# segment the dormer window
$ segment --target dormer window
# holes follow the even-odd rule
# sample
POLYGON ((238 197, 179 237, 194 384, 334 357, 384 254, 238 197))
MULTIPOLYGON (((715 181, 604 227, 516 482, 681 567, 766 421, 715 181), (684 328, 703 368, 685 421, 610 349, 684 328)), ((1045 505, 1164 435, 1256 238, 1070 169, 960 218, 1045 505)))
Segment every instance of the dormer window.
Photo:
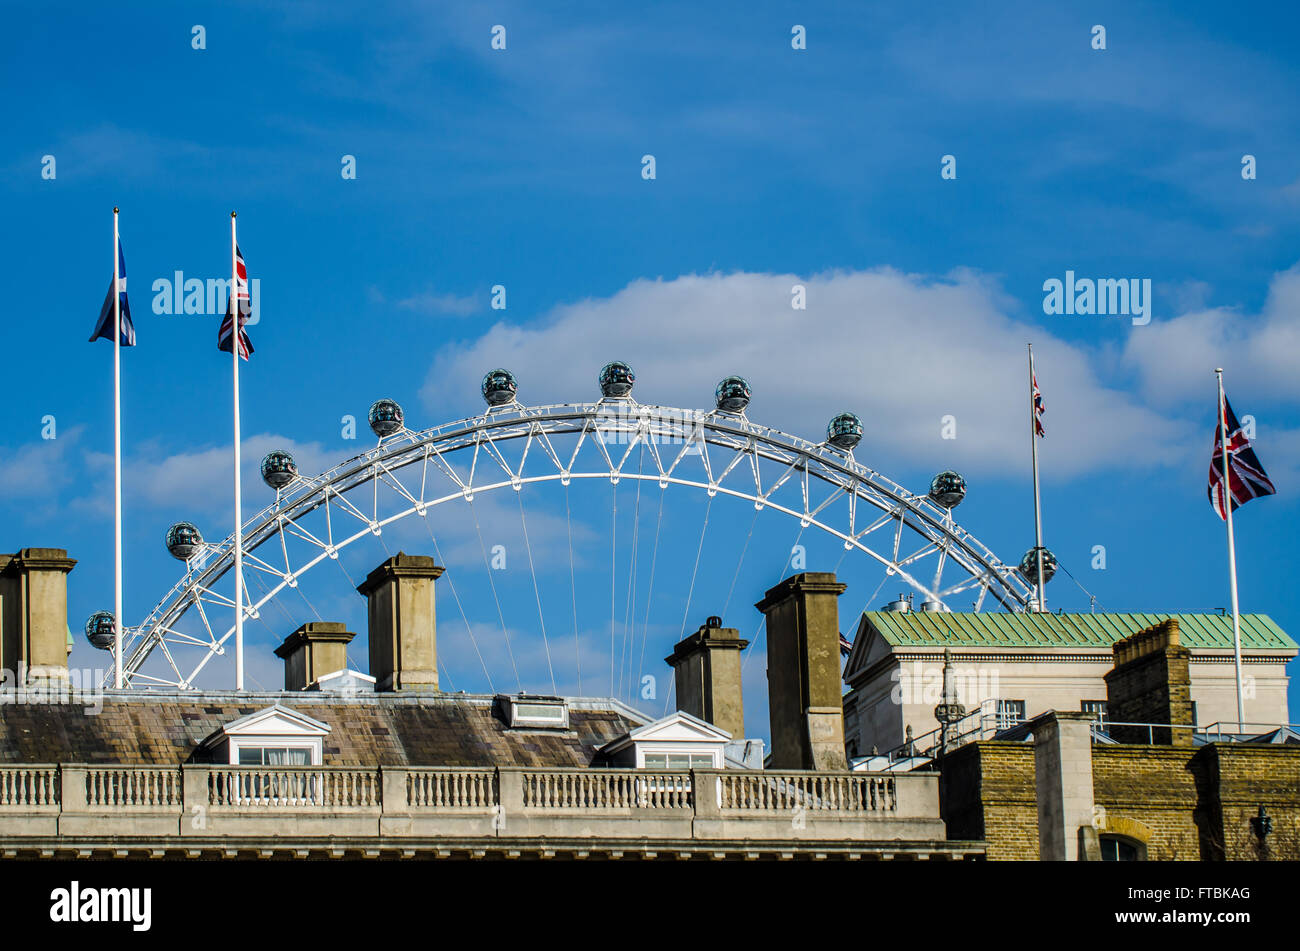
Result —
POLYGON ((224 726, 206 739, 202 745, 211 750, 213 761, 243 766, 318 766, 323 764, 323 737, 330 732, 330 726, 280 704, 276 704, 258 712, 242 717, 224 726))
POLYGON ((510 728, 547 729, 567 730, 569 726, 569 713, 567 704, 563 698, 520 695, 500 697, 510 728))
POLYGON ((642 769, 683 771, 693 769, 725 769, 725 746, 731 739, 730 734, 684 711, 678 711, 668 716, 630 731, 603 746, 600 751, 611 765, 642 769))

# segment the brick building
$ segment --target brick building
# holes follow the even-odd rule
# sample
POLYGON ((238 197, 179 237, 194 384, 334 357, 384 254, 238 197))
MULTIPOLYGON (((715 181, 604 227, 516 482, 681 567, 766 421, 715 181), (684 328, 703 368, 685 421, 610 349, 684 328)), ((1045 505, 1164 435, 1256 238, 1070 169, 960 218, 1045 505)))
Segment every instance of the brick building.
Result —
POLYGON ((1114 644, 1114 668, 1106 677, 1111 707, 1152 725, 1145 733, 1130 727, 1105 730, 1092 713, 1047 712, 989 741, 975 741, 948 752, 940 759, 942 811, 950 836, 985 840, 991 860, 1076 859, 1201 860, 1298 859, 1300 851, 1300 738, 1286 729, 1270 731, 1249 742, 1198 742, 1189 724, 1187 649, 1180 644, 1178 621, 1169 619, 1114 644))

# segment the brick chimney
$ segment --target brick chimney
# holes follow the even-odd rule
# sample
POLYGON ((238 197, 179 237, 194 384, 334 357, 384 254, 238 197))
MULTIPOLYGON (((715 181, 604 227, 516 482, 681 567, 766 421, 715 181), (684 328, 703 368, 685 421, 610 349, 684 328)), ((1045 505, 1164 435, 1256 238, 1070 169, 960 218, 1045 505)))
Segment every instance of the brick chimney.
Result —
POLYGON ((57 677, 66 679, 68 671, 67 575, 77 563, 61 548, 26 548, 15 554, 0 554, 0 668, 16 672, 25 668, 29 680, 57 677))
POLYGON ((410 688, 437 690, 438 686, 434 581, 445 571, 429 557, 399 553, 379 565, 356 590, 368 598, 368 629, 370 673, 376 680, 375 691, 392 691, 410 688))
POLYGON ((1113 646, 1114 668, 1105 675, 1108 697, 1106 720, 1113 722, 1169 724, 1186 728, 1148 731, 1148 728, 1114 726, 1109 729, 1111 737, 1121 743, 1191 746, 1193 742, 1193 715, 1190 695, 1189 650, 1180 644, 1178 620, 1171 618, 1116 642, 1113 646))
POLYGON ((837 599, 847 586, 837 582, 834 574, 809 572, 792 576, 768 591, 756 607, 766 615, 770 722, 772 747, 770 766, 776 769, 846 770, 837 599))
POLYGON ((721 618, 713 615, 695 632, 678 643, 672 655, 664 659, 675 671, 675 689, 678 709, 700 718, 729 733, 734 740, 744 737, 744 721, 740 653, 750 642, 740 638, 737 629, 723 628, 721 618))
POLYGON ((311 622, 300 626, 274 651, 285 663, 285 691, 302 691, 319 680, 321 676, 347 669, 346 647, 356 634, 346 631, 346 625, 335 622, 311 622))

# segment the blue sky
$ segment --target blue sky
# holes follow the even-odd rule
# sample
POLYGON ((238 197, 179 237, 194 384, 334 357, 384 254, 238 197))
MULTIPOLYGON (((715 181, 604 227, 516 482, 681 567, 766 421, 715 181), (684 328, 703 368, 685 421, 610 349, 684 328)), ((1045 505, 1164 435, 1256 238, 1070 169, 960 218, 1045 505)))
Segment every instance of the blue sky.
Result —
MULTIPOLYGON (((111 267, 111 206, 118 205, 140 347, 124 353, 128 623, 143 618, 180 573, 160 543, 169 522, 190 517, 213 539, 229 531, 230 363, 214 349, 216 317, 152 313, 155 278, 220 276, 228 267, 228 211, 239 209, 241 248, 262 289, 255 355, 242 377, 246 456, 288 445, 308 471, 355 454, 339 423, 383 395, 401 400, 414 427, 475 413, 481 372, 501 364, 518 374, 526 403, 593 399, 599 366, 618 357, 635 366, 642 400, 707 407, 717 379, 739 371, 755 385, 752 419, 811 438, 842 408, 861 414, 867 431, 858 459, 919 491, 937 469, 959 467, 972 485, 958 519, 1009 562, 1033 543, 1023 396, 1024 342, 1034 340, 1050 433, 1041 445, 1046 542, 1106 610, 1211 611, 1228 605, 1223 530, 1204 497, 1215 406, 1213 368, 1222 365, 1236 412, 1257 418, 1257 449, 1279 492, 1239 513, 1241 605, 1300 631, 1290 543, 1300 486, 1300 270, 1297 13, 1283 4, 1000 4, 955 11, 829 4, 619 7, 381 3, 352 12, 310 4, 51 4, 11 10, 2 183, 12 316, 0 452, 0 547, 63 546, 81 562, 70 580, 70 624, 112 603, 111 347, 86 343, 111 267), (1152 281, 1152 321, 1043 314, 1043 282, 1066 274, 1152 281), (791 284, 808 287, 808 310, 790 310, 791 284), (957 417, 957 439, 940 439, 940 417, 957 417), (507 287, 507 310, 488 307, 495 284, 507 287), (807 50, 791 49, 792 25, 807 28, 807 50), (490 49, 493 25, 506 26, 507 49, 490 49), (1106 546, 1107 569, 1091 569, 1093 545, 1106 546), (1106 26, 1106 50, 1091 49, 1093 25, 1106 26), (655 155, 656 179, 642 179, 642 155, 655 155), (956 157, 956 179, 940 177, 942 156, 956 157), (1255 155, 1257 178, 1242 179, 1242 156, 1255 155), (56 417, 57 439, 40 438, 44 416, 56 417), (356 179, 341 177, 342 156, 356 156, 356 179), (205 27, 206 50, 191 48, 194 25, 205 27)), ((761 518, 737 571, 753 511, 743 504, 713 513, 695 593, 685 609, 705 501, 670 492, 661 551, 670 552, 640 641, 652 661, 712 612, 755 637, 754 601, 779 578, 797 527, 761 518)), ((442 602, 444 656, 457 690, 489 687, 449 617, 535 645, 540 626, 517 515, 501 499, 479 528, 518 556, 497 580, 503 609, 497 613, 473 527, 460 512, 437 521, 466 612, 442 602)), ((580 636, 592 640, 588 671, 608 664, 608 488, 578 509, 580 636)), ((563 495, 541 490, 527 499, 550 631, 571 628, 563 495)), ((305 617, 298 601, 251 630, 250 671, 268 687, 279 682, 272 646, 305 617)), ((363 605, 340 572, 317 581, 316 608, 364 629, 363 605)), ((880 575, 845 562, 845 616, 867 604, 880 575)), ((765 734, 761 653, 746 670, 751 731, 765 734)), ((1087 610, 1084 594, 1062 575, 1048 591, 1052 607, 1087 610)), ((529 651, 521 685, 549 690, 544 661, 529 651)), ((616 634, 632 578, 643 595, 650 577, 616 574, 616 634)), ((809 569, 836 567, 838 546, 809 543, 809 569)), ((376 546, 344 560, 354 578, 386 555, 376 546)), ((513 687, 508 661, 491 655, 492 686, 513 687)), ((246 512, 268 502, 268 489, 248 478, 246 512)), ((88 666, 105 659, 80 643, 73 661, 88 666)), ((621 536, 635 529, 623 488, 621 536)))

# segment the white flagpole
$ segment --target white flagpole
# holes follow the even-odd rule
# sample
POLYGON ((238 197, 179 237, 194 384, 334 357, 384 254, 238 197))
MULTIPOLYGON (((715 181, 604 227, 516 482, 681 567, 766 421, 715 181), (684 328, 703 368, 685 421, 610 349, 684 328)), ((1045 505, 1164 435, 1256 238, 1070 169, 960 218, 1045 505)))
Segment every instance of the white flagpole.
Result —
POLYGON ((1028 344, 1029 366, 1029 392, 1030 426, 1035 517, 1035 528, 1037 571, 1036 597, 1037 603, 1036 611, 1041 612, 1045 611, 1045 596, 1043 578, 1042 543, 1042 535, 1037 446, 1037 414, 1034 395, 1034 367, 1032 351, 1032 344, 1028 344))
POLYGON ((240 348, 240 303, 238 291, 236 221, 236 213, 231 211, 231 243, 232 279, 230 292, 232 324, 231 348, 233 367, 233 403, 235 548, 234 559, 236 614, 235 619, 236 690, 244 690, 243 625, 244 601, 242 570, 242 521, 239 376, 240 348))
POLYGON ((1228 547, 1230 579, 1230 590, 1233 624, 1234 648, 1234 665, 1239 733, 1243 730, 1244 718, 1243 685, 1239 609, 1234 533, 1232 515, 1230 472, 1226 425, 1226 404, 1222 380, 1223 368, 1215 368, 1218 388, 1220 435, 1222 447, 1222 471, 1223 483, 1221 499, 1224 505, 1228 547))
POLYGON ((116 689, 123 688, 122 642, 123 594, 122 561, 122 484, 121 438, 120 362, 121 336, 119 253, 118 208, 114 206, 113 291, 114 321, 113 350, 114 364, 115 508, 114 650, 114 684, 116 689))

